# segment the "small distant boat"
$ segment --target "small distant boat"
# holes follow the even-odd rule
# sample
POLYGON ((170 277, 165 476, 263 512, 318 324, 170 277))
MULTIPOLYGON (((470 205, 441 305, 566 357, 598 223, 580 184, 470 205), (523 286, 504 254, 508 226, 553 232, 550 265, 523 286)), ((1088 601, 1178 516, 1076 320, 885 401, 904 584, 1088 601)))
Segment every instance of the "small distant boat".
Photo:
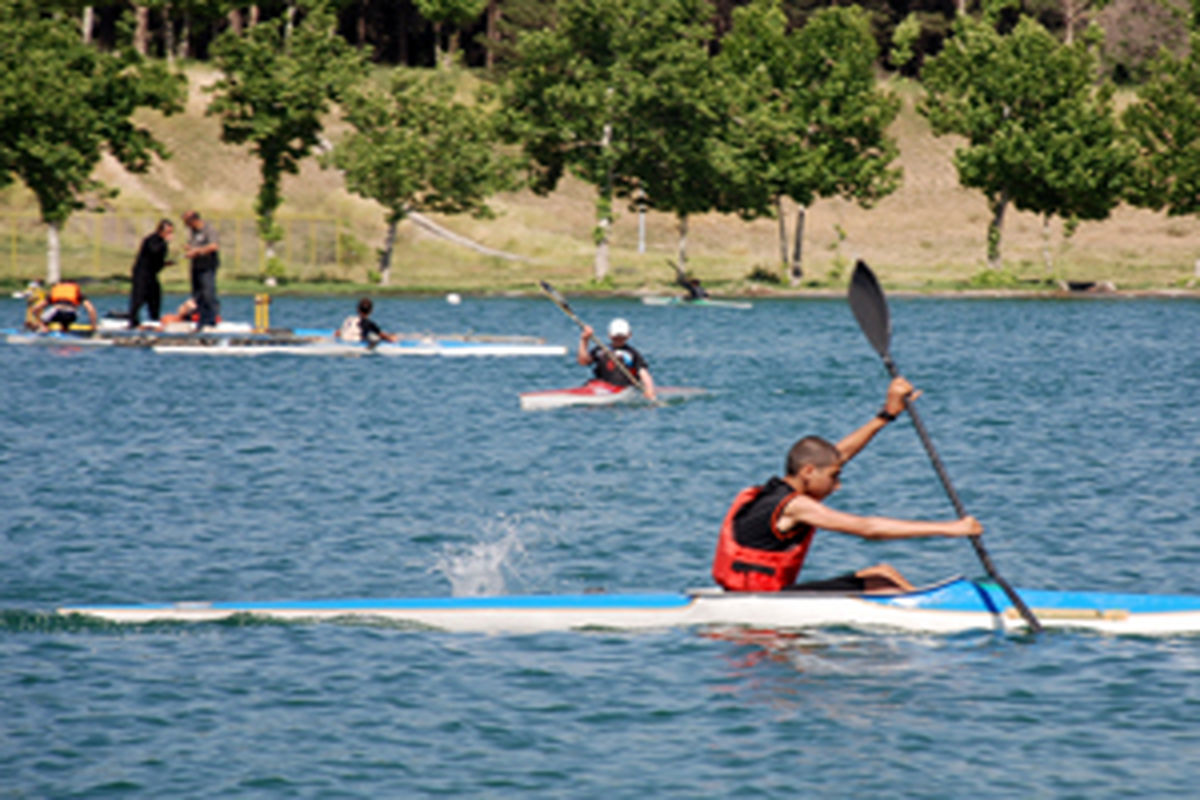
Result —
MULTIPOLYGON (((617 386, 600 380, 592 380, 580 386, 563 389, 535 391, 519 394, 521 410, 546 410, 576 406, 603 406, 649 404, 647 398, 637 389, 631 386, 617 386)), ((679 400, 707 393, 701 387, 655 387, 658 398, 663 401, 679 400)))
MULTIPOLYGON (((970 631, 1024 631, 1026 623, 997 584, 958 577, 902 594, 814 592, 741 593, 709 588, 680 592, 452 597, 364 598, 284 601, 150 603, 137 605, 79 605, 57 608, 59 614, 77 614, 119 623, 219 621, 237 615, 293 621, 373 618, 420 627, 457 632, 528 633, 582 629, 630 630, 704 626, 743 626, 787 630, 835 626, 853 629, 948 634, 970 631)), ((1200 633, 1200 596, 1161 595, 1019 589, 1020 594, 1047 629, 1075 629, 1115 635, 1171 635, 1200 633)))
POLYGON ((678 296, 643 296, 641 300, 643 304, 657 306, 711 307, 744 310, 752 309, 752 303, 747 301, 726 300, 711 298, 690 299, 678 296))

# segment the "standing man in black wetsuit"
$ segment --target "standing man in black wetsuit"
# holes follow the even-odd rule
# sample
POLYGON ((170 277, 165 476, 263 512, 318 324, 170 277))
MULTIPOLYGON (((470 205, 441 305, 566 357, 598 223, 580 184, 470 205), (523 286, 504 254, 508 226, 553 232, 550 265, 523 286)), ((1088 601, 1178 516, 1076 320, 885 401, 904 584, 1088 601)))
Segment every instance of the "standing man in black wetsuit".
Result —
MULTIPOLYGON (((649 371, 647 363, 641 354, 627 343, 632 333, 629 322, 622 318, 615 318, 610 322, 609 333, 611 343, 609 348, 625 367, 627 372, 635 376, 642 386, 645 395, 648 400, 653 401, 657 399, 653 379, 649 371)), ((589 342, 594 336, 594 330, 589 326, 584 326, 581 331, 576 361, 582 366, 593 365, 594 379, 618 386, 630 386, 631 382, 623 370, 609 359, 598 345, 589 349, 589 342)))
POLYGON ((183 215, 183 220, 190 230, 188 245, 184 254, 191 260, 191 276, 193 296, 197 304, 198 316, 198 328, 211 327, 216 325, 219 308, 216 291, 216 273, 219 266, 219 244, 216 234, 211 225, 202 221, 198 211, 190 210, 183 215))
POLYGON ((153 232, 143 239, 134 263, 128 321, 129 327, 136 328, 139 324, 139 310, 144 303, 147 307, 148 316, 151 321, 157 322, 160 318, 162 291, 158 276, 166 266, 175 263, 167 258, 169 242, 173 234, 174 226, 170 220, 161 219, 153 232))

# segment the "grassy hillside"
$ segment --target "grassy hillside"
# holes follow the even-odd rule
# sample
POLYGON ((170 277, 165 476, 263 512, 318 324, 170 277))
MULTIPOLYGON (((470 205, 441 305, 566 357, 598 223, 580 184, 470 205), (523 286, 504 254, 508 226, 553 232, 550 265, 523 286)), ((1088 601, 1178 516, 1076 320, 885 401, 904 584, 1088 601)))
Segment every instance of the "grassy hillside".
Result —
MULTIPOLYGON (((984 269, 985 230, 989 214, 981 194, 960 188, 951 161, 955 140, 934 137, 915 109, 920 90, 909 82, 888 84, 905 102, 892 131, 901 145, 902 188, 870 210, 838 200, 822 200, 809 209, 805 240, 805 268, 811 284, 840 282, 840 271, 856 257, 866 258, 890 285, 911 288, 963 287, 984 269)), ((253 235, 252 210, 259 169, 246 150, 221 144, 218 121, 203 114, 214 72, 198 66, 189 68, 190 96, 186 113, 168 118, 147 114, 142 120, 174 153, 143 176, 130 175, 109 159, 102 164, 98 177, 121 190, 104 214, 81 212, 72 219, 64 245, 64 273, 99 278, 127 274, 137 242, 161 215, 176 218, 189 206, 221 221, 225 263, 221 290, 252 289, 257 278, 257 244, 253 235)), ((520 192, 494 198, 497 219, 435 218, 438 223, 485 246, 524 257, 522 261, 503 260, 448 242, 408 222, 401 227, 392 285, 406 290, 527 290, 541 277, 575 288, 589 283, 592 261, 593 192, 587 185, 568 179, 551 198, 520 192)), ((338 174, 308 160, 300 175, 285 177, 281 218, 291 221, 285 251, 291 278, 352 291, 366 281, 383 235, 383 215, 378 205, 347 193, 338 174), (335 247, 340 265, 331 264, 335 247)), ((1052 224, 1049 241, 1055 276, 1072 280, 1109 280, 1124 289, 1179 286, 1195 281, 1194 263, 1200 256, 1200 221, 1120 207, 1109 221, 1083 224, 1071 239, 1063 240, 1061 222, 1052 224)), ((689 236, 690 269, 721 291, 764 291, 769 287, 746 278, 755 269, 778 271, 778 223, 770 218, 749 223, 730 216, 710 215, 692 219, 689 236)), ((675 255, 676 219, 659 213, 647 215, 647 253, 637 254, 637 215, 619 206, 612 251, 614 288, 631 290, 667 287, 672 273, 665 260, 675 255)), ((0 280, 11 284, 45 273, 44 239, 31 193, 17 185, 0 193, 0 280)), ((1047 277, 1041 219, 1011 210, 1004 227, 1005 270, 1028 281, 1047 277)), ((166 281, 181 287, 185 270, 181 264, 165 272, 166 281)), ((328 134, 335 141, 342 131, 335 123, 328 134)))

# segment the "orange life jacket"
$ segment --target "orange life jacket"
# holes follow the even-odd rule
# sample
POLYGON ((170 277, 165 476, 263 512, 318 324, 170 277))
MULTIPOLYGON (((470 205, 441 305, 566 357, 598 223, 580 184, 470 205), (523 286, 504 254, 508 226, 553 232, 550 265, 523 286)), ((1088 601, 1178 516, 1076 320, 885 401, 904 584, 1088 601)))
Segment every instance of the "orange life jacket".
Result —
MULTIPOLYGON (((797 536, 798 542, 796 546, 784 551, 767 551, 745 547, 737 543, 734 533, 734 521, 739 512, 760 496, 762 487, 745 488, 736 496, 722 524, 712 569, 713 577, 719 585, 730 591, 780 591, 793 584, 800 571, 815 533, 811 528, 797 536)), ((778 516, 790 496, 780 502, 771 518, 772 529, 778 516)))
POLYGON ((61 282, 54 285, 51 289, 49 295, 49 302, 52 304, 65 303, 75 306, 79 306, 82 301, 82 292, 80 287, 77 283, 71 282, 61 282))

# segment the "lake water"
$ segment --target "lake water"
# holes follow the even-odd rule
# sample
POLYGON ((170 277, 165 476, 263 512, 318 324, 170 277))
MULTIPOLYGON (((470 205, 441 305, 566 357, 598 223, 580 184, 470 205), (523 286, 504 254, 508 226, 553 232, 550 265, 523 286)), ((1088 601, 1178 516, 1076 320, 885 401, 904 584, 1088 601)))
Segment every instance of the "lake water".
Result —
MULTIPOLYGON (((600 329, 615 315, 626 316, 659 384, 707 387, 711 394, 669 407, 520 412, 517 392, 574 385, 586 376, 571 358, 455 359, 183 358, 132 350, 82 351, 0 346, 0 797, 419 797, 690 798, 713 797, 1108 798, 1193 796, 1200 773, 1200 637, 1112 638, 1086 634, 918 636, 832 630, 794 634, 766 631, 575 632, 515 637, 417 632, 380 624, 162 624, 126 627, 55 617, 55 606, 72 603, 684 589, 706 584, 718 523, 735 491, 778 472, 791 441, 809 432, 837 439, 876 412, 887 380, 843 300, 757 302, 752 310, 653 308, 627 301, 578 299, 575 309, 600 329)), ((1200 594, 1200 303, 1194 301, 893 299, 893 356, 924 395, 918 405, 968 509, 986 524, 985 542, 1000 572, 1016 586, 1200 594)), ((834 506, 860 512, 945 518, 952 511, 908 421, 893 424, 848 467, 834 506)), ((536 334, 574 347, 578 330, 545 299, 467 299, 457 307, 437 299, 379 299, 375 317, 390 330, 536 334)), ((815 578, 887 559, 918 583, 981 570, 965 541, 877 543, 822 533, 804 571, 815 578)), ((353 299, 275 299, 273 324, 332 327, 352 310, 353 299)), ((252 319, 250 298, 225 298, 227 318, 252 319)), ((0 300, 0 320, 19 324, 22 302, 0 300)), ((123 298, 98 298, 100 310, 120 307, 123 298)))

